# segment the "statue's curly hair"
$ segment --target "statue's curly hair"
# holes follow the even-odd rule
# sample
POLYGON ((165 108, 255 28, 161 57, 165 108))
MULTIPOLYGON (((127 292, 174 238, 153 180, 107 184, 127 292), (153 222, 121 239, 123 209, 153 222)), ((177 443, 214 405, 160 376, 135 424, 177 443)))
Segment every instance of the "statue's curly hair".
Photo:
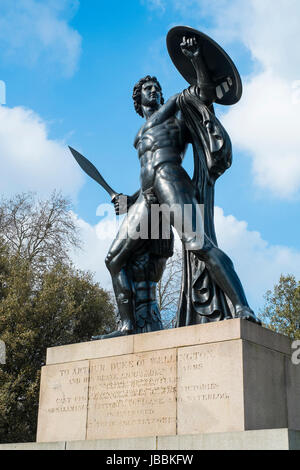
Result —
POLYGON ((134 102, 134 106, 137 113, 142 117, 144 117, 143 114, 141 103, 141 91, 143 84, 149 81, 154 81, 159 87, 159 89, 161 93, 161 102, 162 106, 164 103, 164 99, 162 94, 162 90, 161 86, 156 77, 152 77, 148 74, 147 76, 139 80, 139 82, 134 86, 133 93, 132 97, 134 102))

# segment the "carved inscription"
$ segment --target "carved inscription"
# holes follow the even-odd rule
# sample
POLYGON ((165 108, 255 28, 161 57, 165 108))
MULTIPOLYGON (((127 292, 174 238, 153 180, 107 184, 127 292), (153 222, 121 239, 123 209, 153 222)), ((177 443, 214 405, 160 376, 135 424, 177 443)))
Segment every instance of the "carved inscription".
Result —
POLYGON ((231 426, 230 430, 241 429, 243 425, 243 408, 241 346, 238 342, 217 343, 209 345, 202 345, 178 349, 178 434, 209 432, 220 432, 228 430, 227 425, 231 426))
POLYGON ((91 361, 90 372, 88 422, 87 439, 93 439, 131 437, 164 434, 176 434, 176 350, 167 350, 128 355, 91 361))
MULTIPOLYGON (((220 384, 204 384, 202 383, 198 385, 184 386, 183 389, 183 393, 186 401, 191 402, 199 401, 220 400, 227 400, 230 398, 230 394, 227 392, 218 392, 218 389, 220 389, 220 384)), ((182 397, 180 397, 179 401, 182 401, 182 397)))
POLYGON ((201 381, 205 376, 200 373, 194 373, 198 371, 205 371, 208 367, 216 362, 216 358, 214 354, 213 348, 206 347, 206 350, 191 350, 189 351, 183 350, 180 355, 180 370, 178 380, 180 387, 180 396, 178 397, 178 401, 193 402, 215 400, 222 400, 230 398, 229 392, 225 390, 222 390, 222 385, 219 383, 202 383, 201 381), (195 379, 197 383, 192 383, 195 379))
POLYGON ((38 428, 38 442, 48 442, 60 440, 84 440, 86 432, 87 406, 88 400, 89 372, 89 365, 88 361, 81 362, 47 366, 43 368, 42 373, 39 413, 38 428))
POLYGON ((58 381, 55 387, 57 394, 55 401, 56 407, 48 407, 47 411, 50 413, 62 413, 82 411, 87 409, 87 397, 89 377, 89 366, 84 367, 68 366, 67 369, 64 365, 58 372, 58 381), (66 395, 66 389, 68 389, 68 395, 66 395))

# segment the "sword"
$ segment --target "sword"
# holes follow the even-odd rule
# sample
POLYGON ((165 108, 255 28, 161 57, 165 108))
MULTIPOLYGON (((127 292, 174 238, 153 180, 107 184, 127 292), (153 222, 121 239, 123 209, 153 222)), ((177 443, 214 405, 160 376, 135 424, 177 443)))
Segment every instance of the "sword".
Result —
POLYGON ((119 193, 115 192, 108 184, 101 175, 94 165, 86 158, 74 149, 73 148, 69 146, 69 148, 73 156, 79 165, 83 170, 89 176, 93 179, 105 189, 111 197, 111 201, 114 202, 114 200, 119 193))

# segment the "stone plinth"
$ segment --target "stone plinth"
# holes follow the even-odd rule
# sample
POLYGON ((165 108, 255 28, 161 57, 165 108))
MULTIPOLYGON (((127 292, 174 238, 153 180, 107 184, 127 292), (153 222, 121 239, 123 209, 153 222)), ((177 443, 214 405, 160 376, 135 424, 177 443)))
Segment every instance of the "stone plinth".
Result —
POLYGON ((291 363, 291 342, 288 338, 246 321, 236 319, 213 324, 200 325, 158 332, 52 348, 47 350, 47 364, 42 370, 37 442, 74 441, 87 441, 173 436, 177 440, 187 436, 211 433, 231 433, 252 430, 284 429, 300 430, 300 367, 291 363))
POLYGON ((237 432, 196 434, 190 435, 162 436, 157 436, 137 438, 119 439, 109 439, 89 441, 79 441, 44 443, 0 444, 0 451, 7 450, 48 450, 78 450, 82 451, 99 450, 114 451, 131 450, 135 451, 142 450, 156 451, 189 450, 294 450, 300 450, 300 431, 293 431, 286 429, 276 429, 274 430, 262 430, 237 432))

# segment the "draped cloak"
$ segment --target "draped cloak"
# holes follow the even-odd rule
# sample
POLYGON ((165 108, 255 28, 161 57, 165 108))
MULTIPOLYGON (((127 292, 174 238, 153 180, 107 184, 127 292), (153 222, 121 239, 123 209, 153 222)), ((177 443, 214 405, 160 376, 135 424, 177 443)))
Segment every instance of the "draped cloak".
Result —
MULTIPOLYGON (((217 241, 214 224, 214 188, 216 180, 232 165, 232 148, 230 139, 226 131, 214 114, 213 105, 209 108, 200 100, 200 88, 192 85, 178 96, 177 101, 186 125, 190 133, 193 148, 194 162, 194 170, 193 181, 197 202, 204 205, 204 221, 205 243, 217 246, 217 241)), ((233 306, 225 294, 213 280, 204 262, 199 260, 194 254, 183 247, 183 270, 181 290, 176 325, 177 327, 222 320, 233 317, 233 306)))

